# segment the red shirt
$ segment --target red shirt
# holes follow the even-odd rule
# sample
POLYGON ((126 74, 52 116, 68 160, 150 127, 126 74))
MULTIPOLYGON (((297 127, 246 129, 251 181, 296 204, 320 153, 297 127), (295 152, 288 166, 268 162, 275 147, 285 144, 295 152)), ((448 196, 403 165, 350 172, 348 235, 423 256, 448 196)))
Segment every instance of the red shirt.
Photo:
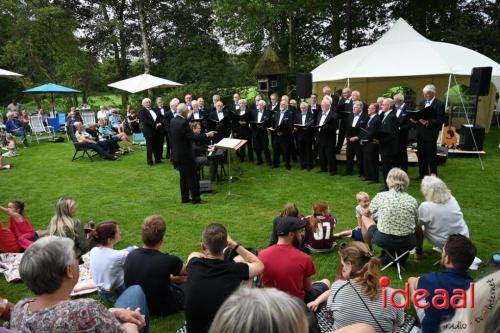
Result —
POLYGON ((306 228, 306 237, 305 244, 314 249, 322 250, 331 249, 335 242, 334 233, 334 229, 336 224, 336 220, 333 216, 329 215, 327 216, 318 216, 316 217, 321 224, 320 228, 319 223, 316 232, 312 228, 312 223, 308 217, 306 228))
POLYGON ((22 216, 22 221, 18 222, 13 216, 9 216, 10 228, 15 235, 18 239, 18 243, 22 248, 27 249, 31 245, 32 241, 30 240, 34 237, 36 233, 34 229, 30 223, 24 215, 20 215, 22 216))
POLYGON ((8 228, 5 228, 3 224, 0 221, 0 252, 11 253, 19 253, 21 250, 17 242, 17 239, 13 232, 8 228))
POLYGON ((304 299, 305 294, 304 283, 304 279, 315 274, 316 270, 311 258, 306 254, 291 245, 285 244, 276 244, 265 249, 259 253, 258 257, 264 264, 264 271, 262 275, 262 285, 268 287, 274 287, 291 295, 304 299))

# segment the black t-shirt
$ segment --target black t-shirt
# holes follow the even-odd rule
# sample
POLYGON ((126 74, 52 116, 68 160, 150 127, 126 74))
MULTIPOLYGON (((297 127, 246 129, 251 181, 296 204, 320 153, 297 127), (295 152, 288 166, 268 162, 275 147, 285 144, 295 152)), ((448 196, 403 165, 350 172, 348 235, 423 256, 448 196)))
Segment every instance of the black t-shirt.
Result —
POLYGON ((124 264, 124 282, 127 287, 137 284, 141 286, 145 294, 148 305, 149 313, 155 315, 167 315, 179 309, 176 306, 176 300, 171 290, 170 275, 178 275, 182 269, 183 263, 180 258, 151 249, 138 248, 129 253, 124 264))
POLYGON ((226 262, 222 260, 201 258, 192 258, 187 265, 188 275, 185 292, 185 314, 187 325, 187 331, 191 333, 208 332, 211 323, 218 309, 230 294, 239 287, 241 281, 248 280, 249 276, 249 266, 245 263, 226 262))

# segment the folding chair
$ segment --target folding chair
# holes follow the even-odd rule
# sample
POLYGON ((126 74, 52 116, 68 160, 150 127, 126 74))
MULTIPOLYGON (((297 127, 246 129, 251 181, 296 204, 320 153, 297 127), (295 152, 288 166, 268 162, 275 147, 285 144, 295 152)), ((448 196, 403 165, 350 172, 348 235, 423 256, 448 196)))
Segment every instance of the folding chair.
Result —
POLYGON ((72 160, 73 161, 86 156, 91 160, 91 163, 93 161, 93 157, 94 157, 99 154, 91 149, 86 148, 86 147, 79 143, 75 135, 73 126, 69 126, 71 127, 67 128, 67 133, 71 139, 72 142, 74 146, 75 150, 72 160), (89 150, 94 152, 89 154, 89 150), (76 155, 80 152, 82 153, 78 156, 76 155))
POLYGON ((405 268, 401 265, 403 265, 410 253, 413 249, 408 249, 404 250, 400 249, 390 249, 382 248, 382 252, 384 256, 385 255, 390 258, 390 262, 385 265, 381 270, 382 271, 383 271, 391 266, 395 264, 397 268, 398 274, 400 280, 402 279, 401 272, 405 268))
POLYGON ((94 112, 84 112, 80 115, 82 116, 83 123, 86 128, 97 123, 96 121, 96 117, 94 112))
POLYGON ((29 126, 30 126, 32 135, 34 135, 38 144, 40 139, 42 139, 45 134, 47 139, 52 138, 54 138, 54 132, 52 127, 50 126, 44 126, 42 116, 38 115, 33 115, 30 117, 29 126))

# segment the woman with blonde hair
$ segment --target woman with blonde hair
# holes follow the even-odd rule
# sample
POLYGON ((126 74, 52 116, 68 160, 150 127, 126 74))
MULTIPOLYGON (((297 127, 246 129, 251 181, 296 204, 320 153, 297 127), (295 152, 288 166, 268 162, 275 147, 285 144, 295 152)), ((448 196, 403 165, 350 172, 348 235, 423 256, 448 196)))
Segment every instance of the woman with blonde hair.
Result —
MULTIPOLYGON (((402 308, 395 308, 389 303, 383 304, 382 291, 379 284, 379 276, 380 260, 374 256, 367 244, 357 241, 341 244, 339 251, 341 265, 338 269, 337 280, 332 284, 331 289, 324 293, 314 301, 306 305, 315 312, 322 302, 327 301, 327 308, 333 312, 333 328, 337 330, 350 325, 360 323, 367 324, 374 328, 377 333, 392 332, 397 326, 401 326, 404 322, 404 312, 402 308)), ((391 294, 391 288, 386 287, 387 294, 391 294)), ((402 303, 402 299, 397 299, 398 303, 402 303)))
POLYGON ((328 203, 324 201, 316 201, 313 206, 313 214, 306 217, 307 222, 306 229, 305 247, 313 253, 327 252, 332 251, 336 244, 334 235, 334 231, 336 223, 336 218, 331 215, 328 203))
POLYGON ((423 177, 421 184, 421 191, 424 196, 426 201, 421 203, 418 209, 418 225, 416 229, 417 243, 417 253, 423 253, 423 242, 424 236, 435 246, 442 249, 449 236, 453 234, 461 234, 469 239, 469 230, 462 213, 460 206, 444 182, 438 177, 432 175, 423 177))
POLYGON ((77 259, 80 259, 82 255, 89 251, 91 247, 88 241, 83 227, 80 221, 74 217, 76 212, 77 206, 76 202, 71 197, 61 197, 56 204, 55 209, 55 214, 50 221, 47 232, 50 235, 65 237, 72 239, 74 242, 74 248, 77 259))

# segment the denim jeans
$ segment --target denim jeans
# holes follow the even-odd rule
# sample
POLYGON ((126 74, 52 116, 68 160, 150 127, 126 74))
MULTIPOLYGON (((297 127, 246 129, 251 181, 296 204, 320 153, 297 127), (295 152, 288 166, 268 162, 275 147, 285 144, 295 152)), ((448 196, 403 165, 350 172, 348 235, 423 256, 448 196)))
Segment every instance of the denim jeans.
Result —
POLYGON ((115 307, 120 308, 129 308, 133 310, 140 308, 140 312, 145 316, 146 325, 141 331, 141 333, 149 333, 149 315, 147 305, 146 297, 142 289, 139 285, 132 285, 125 290, 118 298, 114 305, 115 307))

